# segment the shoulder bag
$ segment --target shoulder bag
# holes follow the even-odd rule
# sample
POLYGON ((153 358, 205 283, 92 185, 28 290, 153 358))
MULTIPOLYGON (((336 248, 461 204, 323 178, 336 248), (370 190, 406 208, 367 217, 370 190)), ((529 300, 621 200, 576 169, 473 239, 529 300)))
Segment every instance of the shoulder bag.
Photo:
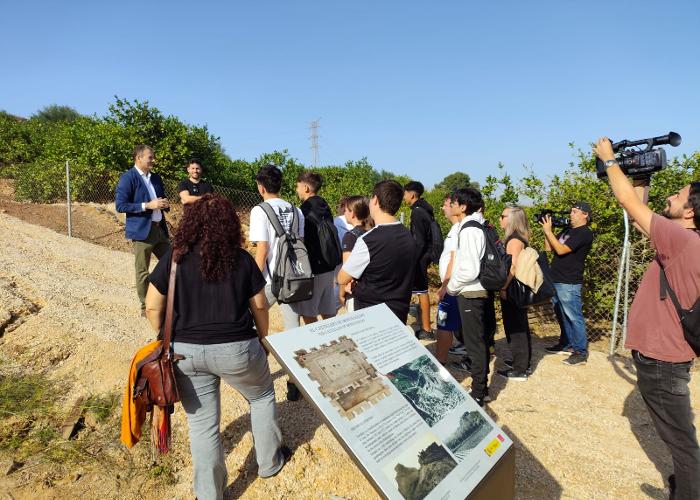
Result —
POLYGON ((556 293, 546 258, 544 254, 540 252, 536 265, 540 266, 543 276, 543 282, 537 292, 514 277, 508 285, 506 293, 507 300, 520 308, 532 306, 548 302, 556 293))
POLYGON ((163 340, 161 346, 157 348, 137 365, 136 383, 134 386, 133 399, 138 400, 150 410, 153 406, 164 407, 181 401, 176 382, 173 365, 181 357, 170 352, 170 348, 172 333, 174 297, 175 293, 177 264, 173 257, 170 270, 163 340))

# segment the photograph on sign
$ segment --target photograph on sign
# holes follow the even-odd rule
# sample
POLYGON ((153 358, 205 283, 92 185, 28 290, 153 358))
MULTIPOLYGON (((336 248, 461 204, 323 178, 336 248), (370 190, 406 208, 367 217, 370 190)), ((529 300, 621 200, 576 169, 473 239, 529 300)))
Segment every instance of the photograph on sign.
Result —
POLYGON ((459 461, 461 461, 482 442, 484 438, 490 434, 493 429, 493 427, 479 411, 458 409, 452 412, 443 419, 433 430, 442 439, 445 444, 459 461))
POLYGON ((376 306, 269 336, 264 340, 270 351, 289 374, 364 474, 382 496, 393 499, 461 499, 474 489, 510 447, 512 442, 466 391, 385 305, 376 306))
POLYGON ((459 387, 442 378, 438 366, 425 354, 385 375, 413 407, 427 424, 431 427, 435 425, 443 418, 445 414, 465 401, 466 397, 464 391, 460 391, 459 387))
POLYGON ((395 486, 404 498, 409 500, 425 498, 458 464, 440 442, 437 437, 430 433, 426 433, 418 440, 405 448, 395 459, 390 461, 384 468, 385 474, 394 481, 395 486))

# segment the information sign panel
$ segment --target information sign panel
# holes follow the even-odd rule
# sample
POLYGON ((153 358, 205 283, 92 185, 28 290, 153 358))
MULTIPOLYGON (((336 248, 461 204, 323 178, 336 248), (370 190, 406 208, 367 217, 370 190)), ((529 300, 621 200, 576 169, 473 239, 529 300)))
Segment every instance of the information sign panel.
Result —
POLYGON ((474 489, 512 445, 512 441, 476 403, 461 386, 385 305, 376 306, 267 337, 265 343, 310 402, 318 409, 326 423, 380 494, 391 499, 463 499, 474 489))

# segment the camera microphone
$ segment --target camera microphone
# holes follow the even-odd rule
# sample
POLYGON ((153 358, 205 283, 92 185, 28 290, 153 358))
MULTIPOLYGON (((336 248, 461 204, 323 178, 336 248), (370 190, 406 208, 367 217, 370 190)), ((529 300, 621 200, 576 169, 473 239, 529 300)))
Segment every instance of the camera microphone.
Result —
POLYGON ((681 144, 682 140, 681 136, 677 133, 673 132, 669 132, 669 134, 652 138, 653 144, 654 146, 661 145, 669 144, 673 147, 676 147, 681 144))
POLYGON ((682 139, 679 134, 671 131, 668 135, 659 136, 647 139, 636 140, 636 141, 623 140, 612 144, 613 151, 617 152, 621 149, 642 145, 647 145, 647 148, 650 149, 655 146, 665 145, 668 144, 675 147, 681 144, 682 139))

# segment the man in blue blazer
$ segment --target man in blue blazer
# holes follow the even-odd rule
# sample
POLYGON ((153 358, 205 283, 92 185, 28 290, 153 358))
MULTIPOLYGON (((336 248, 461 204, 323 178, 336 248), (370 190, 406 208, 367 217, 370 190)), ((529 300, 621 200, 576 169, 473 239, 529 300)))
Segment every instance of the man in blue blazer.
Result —
POLYGON ((169 203, 165 196, 163 181, 159 175, 151 172, 154 162, 154 153, 152 147, 145 145, 136 145, 133 155, 135 165, 121 176, 116 189, 115 202, 117 212, 126 213, 126 224, 125 228, 126 238, 132 240, 135 260, 136 287, 141 306, 141 315, 145 317, 145 297, 147 292, 150 260, 152 253, 159 259, 170 249, 170 244, 164 214, 169 208, 169 203))

